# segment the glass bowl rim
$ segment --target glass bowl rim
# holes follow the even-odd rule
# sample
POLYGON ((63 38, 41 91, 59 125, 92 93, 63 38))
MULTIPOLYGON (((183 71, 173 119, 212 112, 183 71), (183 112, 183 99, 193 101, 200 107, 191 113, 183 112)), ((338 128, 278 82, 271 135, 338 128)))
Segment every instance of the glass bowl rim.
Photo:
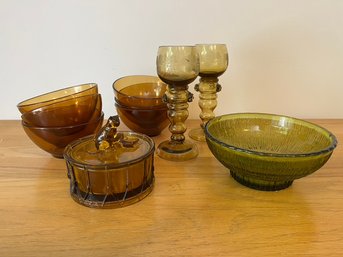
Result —
MULTIPOLYGON (((148 97, 132 96, 125 94, 119 91, 115 88, 115 84, 119 81, 130 77, 141 77, 152 78, 156 78, 156 83, 160 83, 166 86, 167 89, 167 84, 161 80, 158 76, 148 75, 127 75, 129 76, 124 76, 117 79, 113 82, 112 87, 115 93, 122 96, 127 98, 130 99, 145 100, 149 101, 150 100, 155 100, 162 99, 163 95, 162 95, 159 97, 148 97)), ((144 83, 143 81, 142 83, 144 83)))
POLYGON ((274 114, 268 113, 261 113, 247 112, 245 113, 234 113, 221 115, 216 117, 212 119, 206 123, 204 131, 207 139, 211 140, 220 145, 235 151, 242 152, 248 154, 269 157, 286 157, 290 158, 295 157, 293 158, 301 157, 318 156, 327 153, 332 152, 336 147, 338 143, 337 139, 334 134, 325 128, 314 123, 297 118, 285 115, 274 114), (215 137, 209 132, 209 126, 214 122, 222 118, 233 116, 242 116, 240 115, 246 116, 244 115, 251 116, 257 116, 264 117, 268 119, 272 117, 282 118, 282 117, 299 122, 299 123, 304 124, 310 125, 319 129, 327 133, 332 142, 329 146, 321 150, 312 152, 304 153, 273 153, 257 151, 247 149, 228 144, 223 142, 219 140, 215 137))
POLYGON ((194 50, 196 45, 187 44, 185 45, 160 45, 158 48, 158 49, 163 48, 190 48, 188 49, 194 48, 194 50))
POLYGON ((198 43, 194 45, 196 46, 194 47, 203 46, 216 46, 214 45, 219 46, 226 46, 224 47, 228 48, 226 43, 198 43))
POLYGON ((87 83, 71 86, 60 89, 55 90, 42 94, 38 95, 22 101, 17 104, 17 107, 25 107, 33 105, 40 103, 47 103, 51 101, 52 100, 63 100, 63 99, 74 95, 75 94, 79 94, 79 93, 87 91, 93 89, 94 87, 98 87, 98 84, 93 82, 89 82, 91 83, 87 83), (47 95, 56 93, 60 91, 72 89, 72 88, 77 87, 85 86, 87 85, 91 86, 83 90, 59 97, 53 99, 25 104, 25 102, 28 102, 40 97, 47 96, 47 95))

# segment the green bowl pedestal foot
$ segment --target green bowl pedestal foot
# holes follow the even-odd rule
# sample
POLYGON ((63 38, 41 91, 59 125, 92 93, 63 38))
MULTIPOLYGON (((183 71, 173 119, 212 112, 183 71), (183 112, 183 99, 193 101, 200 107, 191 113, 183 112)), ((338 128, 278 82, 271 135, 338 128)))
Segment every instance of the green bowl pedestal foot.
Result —
POLYGON ((262 180, 245 176, 241 176, 241 175, 230 169, 230 173, 233 178, 238 182, 243 185, 253 189, 264 191, 276 191, 280 190, 285 189, 292 185, 293 181, 270 181, 262 180))

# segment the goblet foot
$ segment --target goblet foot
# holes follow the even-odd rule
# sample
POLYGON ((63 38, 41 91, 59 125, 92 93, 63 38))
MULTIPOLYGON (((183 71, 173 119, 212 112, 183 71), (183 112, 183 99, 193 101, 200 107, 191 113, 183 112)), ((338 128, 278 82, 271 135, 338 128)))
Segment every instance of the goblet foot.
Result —
POLYGON ((230 170, 230 173, 233 178, 238 182, 243 185, 253 189, 264 191, 276 191, 280 190, 285 189, 292 185, 293 181, 269 181, 261 179, 249 177, 242 175, 237 172, 233 171, 235 170, 230 170))
POLYGON ((203 130, 200 126, 199 128, 197 128, 190 130, 189 134, 188 134, 191 139, 192 137, 192 139, 197 141, 204 142, 206 141, 205 135, 203 130))
POLYGON ((182 142, 175 142, 167 140, 160 143, 156 151, 158 156, 164 159, 172 161, 184 161, 189 160, 195 158, 198 154, 198 150, 197 146, 193 143, 187 140, 186 140, 182 142))

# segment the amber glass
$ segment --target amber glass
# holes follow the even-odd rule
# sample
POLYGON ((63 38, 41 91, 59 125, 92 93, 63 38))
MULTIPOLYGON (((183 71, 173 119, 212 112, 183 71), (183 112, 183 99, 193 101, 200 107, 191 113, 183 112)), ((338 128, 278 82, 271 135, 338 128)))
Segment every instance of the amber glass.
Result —
POLYGON ((32 141, 39 147, 43 150, 49 153, 57 158, 63 158, 63 152, 65 147, 70 143, 75 140, 88 135, 92 134, 98 130, 101 126, 104 118, 103 112, 100 116, 96 117, 89 122, 74 126, 58 127, 43 127, 31 126, 23 121, 21 122, 25 132, 32 141))
POLYGON ((226 70, 228 66, 228 53, 227 48, 225 44, 197 44, 196 48, 199 55, 200 63, 200 79, 199 83, 195 85, 195 90, 199 92, 199 99, 198 103, 201 110, 201 112, 199 116, 201 120, 201 124, 199 128, 192 129, 189 133, 189 136, 193 139, 199 141, 205 141, 204 127, 207 122, 211 119, 215 117, 214 110, 217 105, 217 92, 221 91, 221 87, 218 83, 218 77, 223 74, 226 70))
POLYGON ((26 112, 21 116, 23 121, 28 124, 33 126, 44 127, 58 127, 73 126, 88 122, 92 117, 94 113, 97 113, 96 116, 99 117, 101 113, 102 105, 101 94, 90 94, 92 95, 87 95, 69 99, 41 107, 32 111, 26 112))
POLYGON ((187 128, 185 122, 188 117, 188 102, 192 101, 193 96, 188 90, 188 84, 195 80, 199 72, 199 58, 195 47, 191 46, 163 46, 158 48, 157 61, 157 73, 161 80, 168 84, 167 91, 165 94, 165 101, 167 102, 168 110, 168 116, 170 123, 169 130, 172 134, 170 140, 164 141, 158 146, 157 153, 161 158, 174 161, 183 161, 195 158, 198 154, 198 150, 195 144, 188 140, 185 140, 184 134, 187 128))
POLYGON ((121 105, 129 107, 134 107, 146 109, 151 108, 157 108, 166 107, 166 104, 162 101, 162 97, 166 90, 166 84, 162 82, 159 78, 155 76, 143 75, 132 75, 123 77, 117 80, 113 84, 113 88, 116 101, 121 105))
POLYGON ((34 110, 38 108, 58 102, 72 98, 76 98, 81 96, 94 94, 98 94, 98 88, 97 84, 93 83, 87 83, 89 84, 84 84, 70 87, 51 92, 31 98, 27 100, 20 102, 17 106, 18 110, 23 114, 26 112, 34 110))
POLYGON ((159 108, 155 107, 156 108, 140 108, 130 107, 119 104, 116 99, 115 106, 118 114, 126 126, 133 131, 145 134, 149 136, 156 136, 160 134, 162 130, 166 128, 169 123, 167 115, 167 107, 163 105, 159 108))
POLYGON ((133 132, 120 132, 120 138, 128 137, 135 140, 134 146, 126 147, 119 143, 105 150, 98 150, 95 145, 93 136, 86 137, 69 144, 65 150, 64 157, 67 163, 68 175, 70 179, 70 193, 73 199, 77 202, 88 207, 107 208, 113 208, 122 207, 140 201, 152 191, 154 182, 154 143, 152 139, 145 135, 133 132))
POLYGON ((306 121, 285 116, 268 114, 252 113, 243 113, 239 114, 230 114, 216 117, 208 122, 205 127, 205 131, 207 143, 214 156, 225 166, 230 169, 230 172, 233 178, 240 183, 251 188, 270 191, 279 190, 289 187, 295 180, 306 176, 314 172, 323 166, 328 160, 337 145, 336 137, 329 131, 315 124, 306 121))

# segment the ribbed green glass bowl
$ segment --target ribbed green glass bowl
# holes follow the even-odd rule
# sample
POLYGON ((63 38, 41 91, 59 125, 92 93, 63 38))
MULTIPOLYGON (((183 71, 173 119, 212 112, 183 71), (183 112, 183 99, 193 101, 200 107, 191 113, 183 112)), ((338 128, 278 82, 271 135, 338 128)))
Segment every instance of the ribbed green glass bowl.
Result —
POLYGON ((273 191, 284 189, 290 186, 294 180, 304 177, 314 172, 323 166, 328 160, 337 145, 336 137, 332 133, 325 129, 312 123, 302 120, 290 117, 270 114, 256 113, 238 113, 219 116, 211 120, 206 124, 205 129, 206 140, 210 150, 213 154, 223 165, 229 169, 232 177, 240 183, 248 187, 260 190, 273 191))

